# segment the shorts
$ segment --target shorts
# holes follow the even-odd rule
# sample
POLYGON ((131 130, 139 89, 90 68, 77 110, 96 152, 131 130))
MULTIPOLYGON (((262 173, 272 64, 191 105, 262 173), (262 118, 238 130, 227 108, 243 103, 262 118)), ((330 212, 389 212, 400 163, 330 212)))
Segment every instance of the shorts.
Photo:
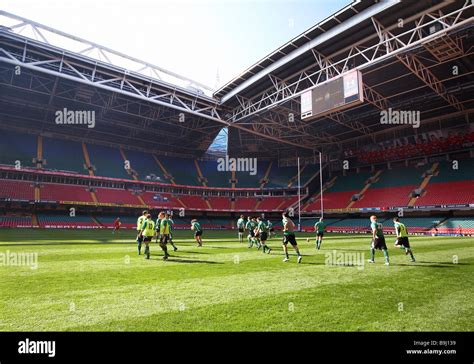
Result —
POLYGON ((324 232, 320 232, 318 231, 316 235, 318 236, 316 237, 323 237, 324 236, 324 232))
POLYGON ((401 237, 396 239, 396 245, 399 245, 404 247, 405 248, 409 249, 410 247, 409 241, 408 237, 401 237))
POLYGON ((265 241, 267 240, 268 236, 267 232, 261 232, 260 235, 260 240, 265 241))
POLYGON ((372 249, 387 250, 387 247, 385 242, 385 238, 383 236, 381 237, 377 237, 377 238, 372 240, 371 245, 371 247, 372 249))
POLYGON ((251 237, 255 237, 255 234, 253 230, 251 230, 250 229, 249 234, 251 237))
POLYGON ((142 243, 143 241, 143 236, 138 236, 137 238, 137 242, 142 243))
POLYGON ((203 231, 196 231, 194 234, 195 237, 200 236, 202 235, 203 231))
POLYGON ((160 244, 167 244, 170 239, 170 234, 161 234, 160 237, 160 244))
POLYGON ((288 235, 284 235, 283 238, 283 245, 287 245, 289 242, 292 246, 296 246, 297 244, 296 239, 294 234, 290 234, 288 235))
POLYGON ((151 241, 153 237, 151 236, 143 236, 143 242, 149 242, 151 241))
POLYGON ((243 228, 239 228, 238 231, 239 233, 243 233, 244 231, 244 229, 243 228))

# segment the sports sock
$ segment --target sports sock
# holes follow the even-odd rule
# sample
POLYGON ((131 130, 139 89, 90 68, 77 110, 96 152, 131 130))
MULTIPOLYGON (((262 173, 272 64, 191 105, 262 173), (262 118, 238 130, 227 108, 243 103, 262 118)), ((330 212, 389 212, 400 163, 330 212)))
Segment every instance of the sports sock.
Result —
POLYGON ((386 262, 389 262, 389 254, 387 249, 385 249, 384 248, 383 253, 385 257, 386 262))
POLYGON ((409 253, 411 257, 412 260, 415 260, 414 254, 413 254, 411 250, 410 249, 409 253))
POLYGON ((371 251, 371 260, 374 261, 375 257, 375 249, 372 248, 371 251))

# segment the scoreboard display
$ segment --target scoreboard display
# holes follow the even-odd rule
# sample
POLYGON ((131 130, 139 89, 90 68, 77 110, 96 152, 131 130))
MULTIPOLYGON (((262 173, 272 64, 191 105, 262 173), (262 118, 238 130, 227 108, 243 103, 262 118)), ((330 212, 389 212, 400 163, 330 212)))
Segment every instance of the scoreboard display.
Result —
POLYGON ((362 103, 363 101, 362 78, 360 71, 354 70, 342 76, 323 84, 310 89, 305 92, 301 95, 301 120, 311 120, 324 115, 349 108, 362 103))

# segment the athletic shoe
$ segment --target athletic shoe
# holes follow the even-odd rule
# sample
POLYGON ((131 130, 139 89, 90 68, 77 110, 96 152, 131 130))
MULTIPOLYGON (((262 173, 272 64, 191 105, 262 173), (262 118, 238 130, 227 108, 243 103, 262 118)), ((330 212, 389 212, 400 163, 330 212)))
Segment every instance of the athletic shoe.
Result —
POLYGON ((416 260, 415 259, 411 259, 410 262, 416 262, 416 260))
POLYGON ((167 260, 169 256, 169 254, 166 254, 163 256, 163 260, 167 260))
POLYGON ((369 259, 368 262, 371 263, 375 263, 375 261, 371 259, 369 259))
POLYGON ((270 254, 271 250, 271 248, 268 248, 267 253, 268 254, 270 254))
POLYGON ((284 257, 283 262, 288 262, 289 260, 289 258, 285 258, 284 257))
POLYGON ((179 249, 177 247, 173 247, 173 251, 177 251, 179 249))
POLYGON ((298 255, 297 262, 297 263, 301 263, 302 259, 302 258, 301 254, 299 257, 298 255))
POLYGON ((389 266, 391 264, 389 262, 385 262, 385 265, 389 266))

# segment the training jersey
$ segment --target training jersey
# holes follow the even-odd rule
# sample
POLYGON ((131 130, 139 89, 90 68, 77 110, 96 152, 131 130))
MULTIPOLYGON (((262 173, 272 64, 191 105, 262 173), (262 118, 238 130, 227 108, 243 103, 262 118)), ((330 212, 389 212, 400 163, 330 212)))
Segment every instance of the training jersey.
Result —
POLYGON ((245 226, 246 229, 250 230, 254 230, 257 225, 258 224, 254 221, 250 220, 249 222, 248 220, 245 226))
POLYGON ((244 219, 240 218, 237 221, 237 226, 238 228, 242 228, 242 230, 245 226, 245 222, 244 219))
POLYGON ((160 234, 166 235, 170 233, 170 223, 168 219, 161 219, 160 222, 160 226, 159 228, 160 234))
POLYGON ((142 231, 143 229, 143 235, 149 237, 154 236, 155 234, 155 223, 150 219, 146 219, 143 224, 141 228, 142 231))
POLYGON ((258 230, 261 232, 268 232, 268 228, 267 224, 263 221, 260 221, 257 226, 258 230))
POLYGON ((169 226, 169 228, 170 232, 171 232, 173 228, 174 222, 170 217, 168 220, 169 226))
POLYGON ((375 220, 374 222, 371 222, 371 227, 372 231, 376 230, 376 236, 381 237, 385 236, 384 235, 383 232, 383 224, 379 223, 378 224, 375 220))
POLYGON ((284 228, 286 223, 288 222, 287 229, 288 227, 288 230, 284 230, 284 235, 294 235, 294 233, 293 229, 294 229, 292 221, 289 219, 282 219, 283 230, 284 228))
POLYGON ((159 234, 160 232, 161 223, 161 219, 159 218, 157 218, 155 225, 157 233, 159 234))
POLYGON ((326 224, 324 222, 320 221, 319 221, 317 222, 316 222, 314 226, 317 231, 318 232, 322 233, 323 232, 326 230, 326 224))
POLYGON ((201 226, 199 222, 193 222, 192 224, 192 228, 193 227, 195 232, 199 231, 203 231, 202 230, 201 226))
POLYGON ((394 222, 395 229, 397 234, 397 236, 404 237, 408 237, 408 234, 406 226, 403 223, 399 222, 394 222))
POLYGON ((146 220, 145 216, 141 215, 143 216, 138 217, 137 222, 136 230, 139 231, 140 231, 144 221, 146 220))

